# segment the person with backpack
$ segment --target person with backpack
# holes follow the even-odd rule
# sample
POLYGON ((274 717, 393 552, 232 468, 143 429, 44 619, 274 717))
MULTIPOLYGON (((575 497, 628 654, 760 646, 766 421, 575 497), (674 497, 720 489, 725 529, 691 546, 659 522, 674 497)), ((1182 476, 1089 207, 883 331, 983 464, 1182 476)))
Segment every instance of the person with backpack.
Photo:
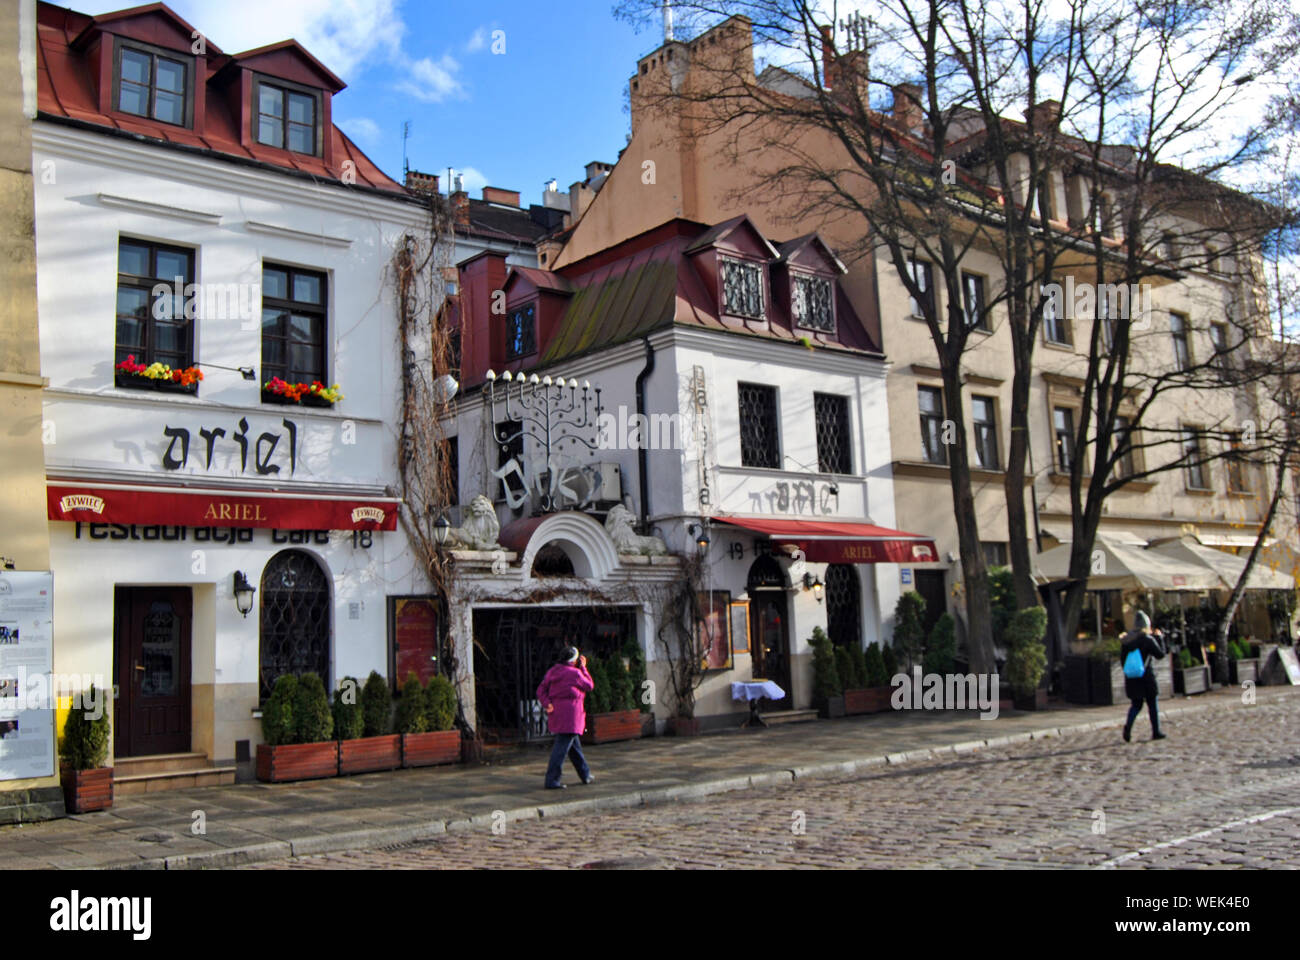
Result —
POLYGON ((581 748, 580 738, 585 728, 585 697, 593 688, 594 684, 587 667, 587 659, 575 646, 566 645, 558 662, 549 669, 537 690, 537 697, 547 714, 549 727, 555 738, 546 774, 545 785, 546 789, 562 789, 566 787, 561 781, 562 768, 565 757, 569 756, 582 783, 589 784, 595 781, 581 748))
POLYGON ((1157 701, 1159 690, 1153 667, 1153 660, 1163 658, 1166 654, 1162 631, 1152 629, 1150 619, 1144 611, 1138 611, 1135 617, 1134 628, 1122 637, 1120 657, 1125 677, 1125 691, 1131 702, 1123 733, 1124 742, 1130 742, 1132 727, 1145 702, 1151 723, 1153 740, 1165 739, 1166 735, 1160 731, 1157 701))

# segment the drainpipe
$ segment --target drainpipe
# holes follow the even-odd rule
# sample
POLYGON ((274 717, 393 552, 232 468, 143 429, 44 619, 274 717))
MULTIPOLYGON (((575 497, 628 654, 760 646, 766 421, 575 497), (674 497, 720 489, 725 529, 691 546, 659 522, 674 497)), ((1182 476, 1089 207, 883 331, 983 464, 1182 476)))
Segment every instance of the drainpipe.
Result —
MULTIPOLYGON (((648 533, 649 516, 648 451, 644 438, 637 452, 639 476, 640 524, 642 531, 648 533)), ((646 352, 646 364, 637 377, 635 383, 635 395, 636 413, 642 417, 646 418, 645 391, 645 382, 655 369, 655 350, 647 336, 644 340, 646 352)))

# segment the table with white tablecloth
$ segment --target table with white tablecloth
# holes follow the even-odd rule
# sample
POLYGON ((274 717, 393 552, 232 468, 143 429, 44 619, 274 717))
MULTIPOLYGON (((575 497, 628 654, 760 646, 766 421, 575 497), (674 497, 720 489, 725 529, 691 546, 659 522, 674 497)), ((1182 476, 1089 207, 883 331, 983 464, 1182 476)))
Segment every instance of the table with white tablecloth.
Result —
POLYGON ((740 681, 731 683, 732 700, 747 700, 750 714, 742 726, 746 727, 752 725, 766 726, 758 712, 758 704, 761 699, 778 700, 783 699, 786 695, 785 691, 777 684, 769 680, 756 679, 749 681, 740 681))

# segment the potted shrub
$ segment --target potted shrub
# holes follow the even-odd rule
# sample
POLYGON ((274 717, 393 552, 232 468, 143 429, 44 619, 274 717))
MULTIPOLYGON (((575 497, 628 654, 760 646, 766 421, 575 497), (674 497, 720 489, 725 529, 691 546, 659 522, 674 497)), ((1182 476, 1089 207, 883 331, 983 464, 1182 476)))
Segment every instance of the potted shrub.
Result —
POLYGON ((403 689, 403 699, 398 706, 398 728, 401 732, 402 754, 402 765, 409 768, 459 762, 462 758, 461 732, 455 728, 457 698, 454 686, 449 679, 440 675, 431 677, 427 686, 421 691, 418 682, 412 673, 403 689), (420 699, 419 721, 414 720, 417 713, 415 703, 417 695, 420 699), (404 702, 410 690, 410 704, 404 702))
POLYGON ((1046 629, 1046 611, 1041 607, 1035 606, 1018 611, 1011 619, 1006 629, 1008 652, 1006 667, 1016 709, 1027 710, 1042 709, 1046 707, 1046 690, 1040 685, 1046 666, 1046 652, 1042 639, 1046 629))
POLYGON ((375 671, 372 670, 363 686, 360 699, 363 722, 363 737, 386 736, 392 732, 392 699, 387 681, 375 671))
MULTIPOLYGON (((399 733, 388 733, 386 723, 389 713, 391 699, 386 682, 373 670, 361 695, 361 703, 355 707, 356 719, 352 721, 354 731, 359 725, 360 731, 350 738, 339 737, 339 773, 344 775, 395 769, 402 765, 401 739, 399 733), (369 735, 366 728, 366 712, 368 702, 373 722, 378 723, 385 732, 369 735)), ((414 680, 417 699, 423 699, 418 681, 412 673, 406 684, 414 680)), ((403 702, 406 696, 403 688, 403 702)))
POLYGON ((1174 691, 1187 696, 1207 692, 1210 688, 1210 674, 1209 667, 1197 661, 1188 647, 1184 646, 1177 652, 1174 670, 1174 691))
POLYGON ((1254 651, 1248 641, 1231 641, 1228 646, 1230 681, 1233 685, 1238 685, 1247 682, 1258 683, 1260 663, 1259 659, 1253 656, 1254 651))
POLYGON ((647 673, 644 656, 640 645, 634 636, 625 641, 624 653, 627 659, 629 680, 633 695, 634 704, 642 716, 642 736, 653 736, 655 729, 654 717, 646 690, 647 673))
POLYGON ((823 718, 837 718, 845 715, 845 705, 842 693, 842 684, 836 664, 835 654, 831 642, 821 627, 815 627, 809 643, 813 650, 813 703, 823 718))
POLYGON ((643 731, 643 720, 637 701, 633 679, 628 665, 621 654, 616 653, 607 660, 600 661, 592 674, 594 683, 600 677, 602 692, 599 698, 594 698, 595 690, 588 697, 588 704, 598 703, 605 708, 588 714, 587 730, 582 738, 585 743, 602 743, 641 738, 643 731))
POLYGON ((925 599, 916 591, 910 591, 901 595, 896 604, 893 642, 902 656, 906 658, 909 671, 921 654, 925 638, 924 629, 924 620, 926 605, 925 599))
POLYGON ((859 647, 847 650, 844 659, 848 672, 841 671, 844 684, 845 713, 853 716, 877 711, 877 696, 873 688, 884 671, 877 645, 874 642, 865 654, 859 647))
POLYGON ((68 716, 60 749, 60 775, 67 813, 78 814, 107 809, 112 806, 113 792, 113 768, 106 765, 111 729, 106 699, 93 685, 83 696, 83 709, 73 709, 68 716), (88 714, 84 707, 87 701, 91 704, 100 704, 99 715, 88 714))
POLYGON ((262 720, 264 743, 258 745, 256 764, 258 779, 268 783, 332 777, 338 774, 338 744, 333 738, 333 718, 328 697, 320 677, 313 673, 296 678, 287 674, 277 679, 271 696, 264 707, 262 720))
MULTIPOLYGON (((893 691, 891 665, 893 671, 897 672, 897 664, 891 647, 887 645, 883 649, 874 641, 867 649, 864 655, 865 693, 862 712, 868 713, 883 712, 891 709, 891 696, 893 691)), ((846 711, 848 707, 848 698, 846 693, 846 711)))
POLYGON ((923 673, 928 674, 932 673, 945 676, 954 672, 956 651, 955 622, 951 614, 945 612, 937 620, 929 635, 922 661, 923 673))

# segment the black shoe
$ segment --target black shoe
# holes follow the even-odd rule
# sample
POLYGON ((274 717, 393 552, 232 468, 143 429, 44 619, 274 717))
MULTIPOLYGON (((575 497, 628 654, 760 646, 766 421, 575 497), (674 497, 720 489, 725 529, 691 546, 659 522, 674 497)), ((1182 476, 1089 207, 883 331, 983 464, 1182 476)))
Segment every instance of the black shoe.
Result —
POLYGON ((545 789, 566 789, 567 785, 562 783, 561 784, 551 785, 545 785, 545 789))
POLYGON ((594 783, 594 776, 589 774, 589 775, 581 780, 584 785, 594 783))
POLYGON ((1168 736, 1161 732, 1155 732, 1152 736, 1152 740, 1157 740, 1164 739, 1168 736))
POLYGON ((1125 742, 1131 742, 1131 727, 1125 726, 1123 729, 1122 735, 1125 742))

